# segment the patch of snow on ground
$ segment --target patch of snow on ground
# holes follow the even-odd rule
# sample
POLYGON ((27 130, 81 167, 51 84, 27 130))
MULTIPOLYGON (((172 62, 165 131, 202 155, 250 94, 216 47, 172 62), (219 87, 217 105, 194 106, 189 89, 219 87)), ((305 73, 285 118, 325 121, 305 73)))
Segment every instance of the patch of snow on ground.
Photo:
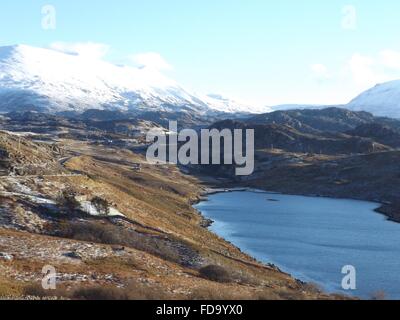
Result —
POLYGON ((37 204, 55 205, 54 201, 49 199, 43 198, 39 194, 35 192, 30 188, 20 183, 18 180, 11 177, 8 177, 8 181, 12 187, 12 191, 10 192, 0 192, 2 195, 9 196, 16 196, 28 198, 31 201, 37 204))
MULTIPOLYGON (((95 216, 101 216, 101 215, 96 208, 92 205, 90 201, 81 201, 80 204, 81 204, 81 208, 82 210, 90 215, 95 216)), ((115 208, 111 208, 110 207, 108 216, 112 216, 110 217, 116 216, 120 216, 124 217, 124 214, 123 214, 116 209, 115 208)))

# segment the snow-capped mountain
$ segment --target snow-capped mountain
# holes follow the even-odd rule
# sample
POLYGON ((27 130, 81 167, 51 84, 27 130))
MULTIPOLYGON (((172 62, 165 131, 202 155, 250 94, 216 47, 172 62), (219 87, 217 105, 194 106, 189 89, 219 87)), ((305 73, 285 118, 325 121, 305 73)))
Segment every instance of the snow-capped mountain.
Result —
POLYGON ((139 112, 156 111, 176 112, 180 111, 202 115, 214 114, 218 112, 239 113, 255 113, 263 110, 256 110, 221 97, 213 96, 204 96, 190 93, 177 83, 163 75, 159 71, 149 68, 137 68, 126 66, 117 66, 107 62, 99 60, 88 59, 82 56, 67 54, 52 50, 21 45, 0 47, 0 112, 19 110, 27 110, 46 111, 55 113, 68 111, 81 112, 90 109, 129 111, 139 112))
POLYGON ((339 105, 279 105, 270 107, 270 110, 275 111, 302 109, 323 109, 331 107, 345 108, 354 111, 366 111, 376 116, 380 116, 394 118, 400 118, 400 80, 396 80, 380 84, 362 93, 354 99, 349 104, 339 105))
POLYGON ((252 106, 250 109, 249 106, 245 104, 229 98, 223 96, 219 94, 209 94, 201 99, 204 101, 214 109, 222 112, 233 113, 252 113, 257 114, 269 112, 271 111, 269 107, 259 106, 252 106))
POLYGON ((351 110, 356 111, 366 111, 371 113, 377 116, 384 116, 394 118, 400 118, 400 80, 396 80, 380 84, 364 92, 357 97, 353 100, 347 105, 345 107, 351 110))

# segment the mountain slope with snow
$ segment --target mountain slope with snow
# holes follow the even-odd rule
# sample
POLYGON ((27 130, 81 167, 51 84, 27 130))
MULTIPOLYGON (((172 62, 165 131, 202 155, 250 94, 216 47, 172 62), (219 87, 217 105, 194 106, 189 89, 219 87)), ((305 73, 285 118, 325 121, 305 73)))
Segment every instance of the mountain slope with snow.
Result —
POLYGON ((241 113, 254 113, 268 110, 253 110, 248 107, 220 97, 204 96, 194 94, 187 91, 174 81, 166 77, 156 70, 149 68, 137 68, 125 66, 117 66, 104 61, 90 59, 80 56, 67 54, 52 50, 32 47, 23 45, 0 47, 0 111, 5 112, 19 110, 29 110, 55 112, 83 112, 89 109, 112 110, 140 112, 156 111, 171 112, 185 112, 206 115, 218 112, 241 113))
POLYGON ((351 110, 356 111, 366 111, 371 113, 377 116, 384 116, 394 118, 400 118, 400 80, 393 81, 381 84, 379 84, 372 88, 364 92, 357 97, 353 100, 345 107, 351 110))

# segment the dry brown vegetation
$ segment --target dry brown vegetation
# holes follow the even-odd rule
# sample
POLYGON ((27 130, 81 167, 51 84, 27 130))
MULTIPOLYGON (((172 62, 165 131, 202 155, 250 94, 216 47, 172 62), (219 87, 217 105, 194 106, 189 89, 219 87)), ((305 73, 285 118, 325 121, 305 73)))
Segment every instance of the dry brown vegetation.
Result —
POLYGON ((167 297, 161 288, 150 287, 136 282, 130 282, 127 286, 121 288, 110 286, 96 286, 78 287, 68 290, 65 288, 53 290, 44 290, 40 284, 36 283, 28 285, 22 289, 24 295, 27 296, 37 297, 41 299, 52 298, 76 300, 159 300, 164 299, 167 297))
POLYGON ((0 297, 17 297, 22 295, 23 293, 23 285, 14 281, 12 281, 0 278, 0 297))
POLYGON ((207 265, 209 266, 202 267, 199 271, 200 275, 206 279, 213 281, 224 283, 231 282, 233 281, 233 279, 228 271, 223 268, 223 267, 215 265, 207 265))
POLYGON ((119 227, 107 221, 71 222, 67 221, 59 223, 56 235, 60 237, 82 241, 86 241, 103 244, 127 246, 153 254, 167 260, 179 263, 181 260, 178 252, 163 239, 159 239, 155 237, 147 237, 135 231, 119 227))
MULTIPOLYGON (((45 228, 37 228, 39 234, 0 229, 0 251, 10 252, 15 257, 12 263, 0 261, 0 268, 4 269, 6 289, 0 292, 5 295, 13 292, 22 296, 27 294, 48 295, 33 287, 20 291, 21 281, 15 279, 22 274, 28 282, 40 283, 42 266, 52 264, 64 278, 60 280, 60 290, 67 290, 63 298, 76 299, 155 299, 159 298, 178 299, 324 299, 338 298, 317 292, 276 269, 259 263, 232 245, 201 226, 202 218, 191 204, 199 199, 202 189, 198 180, 182 175, 175 166, 152 166, 142 163, 142 171, 132 170, 133 164, 142 162, 143 158, 127 150, 111 149, 64 140, 65 147, 78 156, 72 157, 63 165, 74 176, 48 176, 37 179, 33 178, 19 179, 20 183, 40 193, 41 197, 55 200, 62 189, 89 200, 98 197, 105 200, 109 205, 125 215, 126 219, 105 217, 69 216, 53 214, 46 218, 46 214, 42 214, 41 219, 47 219, 45 228), (133 284, 142 284, 135 291, 127 289, 133 284)), ((38 210, 29 200, 12 197, 8 199, 22 210, 38 210)), ((13 212, 13 206, 6 204, 4 209, 13 212)))

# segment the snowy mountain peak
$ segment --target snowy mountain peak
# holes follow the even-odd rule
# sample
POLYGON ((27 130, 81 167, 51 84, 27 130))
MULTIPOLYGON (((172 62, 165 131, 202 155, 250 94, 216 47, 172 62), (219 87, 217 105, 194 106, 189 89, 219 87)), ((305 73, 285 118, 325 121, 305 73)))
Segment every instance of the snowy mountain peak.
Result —
POLYGON ((395 118, 400 118, 400 79, 392 81, 376 85, 376 86, 364 92, 357 97, 349 103, 346 107, 354 111, 366 111, 371 113, 377 116, 383 116, 395 118))
POLYGON ((131 111, 141 112, 150 111, 193 112, 204 115, 217 112, 240 112, 255 113, 245 105, 237 104, 231 100, 198 95, 189 92, 174 81, 152 68, 137 68, 126 66, 117 66, 107 62, 76 55, 68 54, 52 50, 21 45, 0 47, 0 111, 29 110, 56 112, 68 111, 81 112, 90 109, 131 111))
POLYGON ((253 106, 250 110, 249 106, 242 102, 240 102, 222 95, 213 93, 214 94, 209 94, 205 97, 203 97, 203 100, 210 105, 214 109, 222 112, 233 113, 262 113, 271 112, 270 108, 262 106, 261 107, 253 106))

